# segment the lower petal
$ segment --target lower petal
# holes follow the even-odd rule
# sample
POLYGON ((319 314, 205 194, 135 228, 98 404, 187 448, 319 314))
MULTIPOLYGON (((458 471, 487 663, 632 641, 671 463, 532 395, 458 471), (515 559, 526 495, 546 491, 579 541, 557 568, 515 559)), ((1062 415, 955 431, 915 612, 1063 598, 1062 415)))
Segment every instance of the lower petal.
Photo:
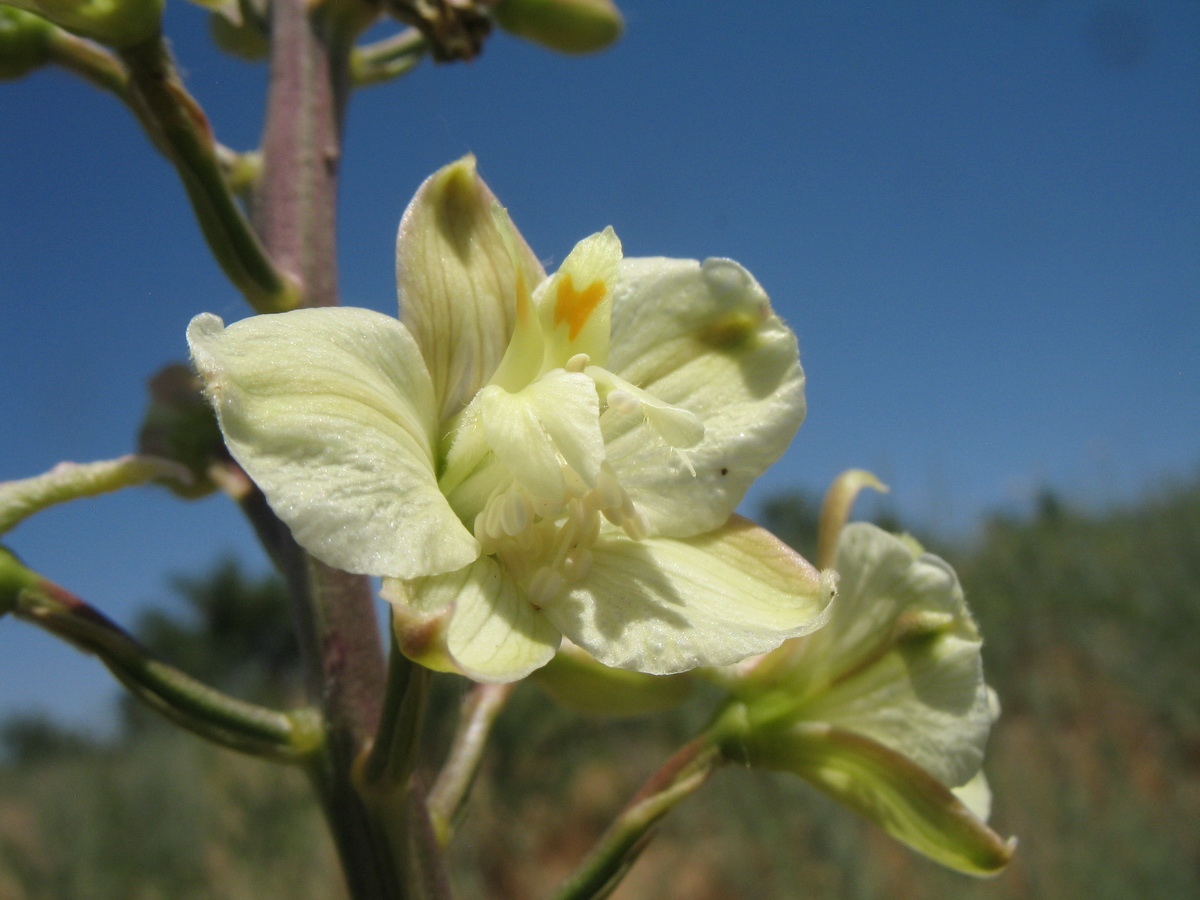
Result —
POLYGON ((523 593, 492 557, 482 557, 469 566, 452 573, 405 581, 389 579, 385 581, 383 595, 393 605, 393 624, 400 647, 409 658, 432 669, 457 672, 479 682, 505 682, 518 680, 551 661, 562 637, 550 622, 529 604, 523 593))
POLYGON ((876 823, 911 848, 957 871, 977 875, 994 875, 1008 863, 1015 849, 1015 841, 1001 839, 952 791, 909 759, 866 737, 820 723, 807 723, 782 730, 752 731, 737 751, 752 765, 793 772, 876 823))
POLYGON ((783 640, 813 631, 825 621, 833 583, 770 533, 737 515, 718 530, 682 541, 663 538, 635 541, 613 534, 600 537, 591 550, 591 564, 583 577, 569 585, 563 596, 546 606, 543 613, 560 631, 606 665, 655 674, 671 674, 702 666, 727 665, 778 646, 783 640))

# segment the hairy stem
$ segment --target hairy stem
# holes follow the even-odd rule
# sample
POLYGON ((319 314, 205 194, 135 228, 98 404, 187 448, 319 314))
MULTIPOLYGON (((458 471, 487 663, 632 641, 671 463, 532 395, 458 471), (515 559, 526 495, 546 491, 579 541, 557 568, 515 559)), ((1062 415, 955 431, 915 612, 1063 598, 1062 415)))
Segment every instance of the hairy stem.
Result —
MULTIPOLYGON (((311 690, 319 697, 326 724, 325 754, 311 772, 341 858, 350 894, 356 900, 391 900, 410 896, 393 823, 358 792, 353 772, 378 727, 386 680, 381 641, 369 579, 336 570, 291 550, 291 542, 276 535, 275 550, 294 593, 296 615, 311 690)), ((301 0, 274 0, 271 15, 271 63, 261 172, 253 200, 255 224, 272 258, 299 283, 301 306, 332 306, 338 303, 335 216, 343 118, 349 86, 349 56, 352 37, 301 0)))

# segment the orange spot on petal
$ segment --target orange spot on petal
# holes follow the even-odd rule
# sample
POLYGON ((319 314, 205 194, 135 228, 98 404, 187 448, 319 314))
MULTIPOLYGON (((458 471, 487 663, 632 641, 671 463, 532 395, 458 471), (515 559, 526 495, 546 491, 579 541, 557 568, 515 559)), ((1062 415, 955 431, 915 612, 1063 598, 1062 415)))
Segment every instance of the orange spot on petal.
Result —
POLYGON ((555 309, 555 324, 568 323, 569 339, 574 340, 578 335, 595 309, 608 292, 604 280, 596 280, 581 291, 575 289, 570 272, 562 276, 557 289, 555 309))

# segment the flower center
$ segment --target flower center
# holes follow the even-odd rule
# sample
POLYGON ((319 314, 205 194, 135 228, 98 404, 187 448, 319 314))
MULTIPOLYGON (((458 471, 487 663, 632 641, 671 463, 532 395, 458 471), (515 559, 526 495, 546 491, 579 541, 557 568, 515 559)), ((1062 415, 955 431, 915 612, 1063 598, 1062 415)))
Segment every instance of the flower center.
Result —
POLYGON ((591 567, 591 550, 606 519, 635 541, 649 535, 649 523, 606 460, 600 418, 602 414, 637 417, 647 425, 647 440, 660 440, 675 449, 693 445, 703 433, 703 427, 693 414, 663 403, 590 362, 587 354, 578 354, 514 393, 493 384, 481 389, 447 437, 450 446, 440 484, 452 507, 478 540, 483 553, 498 558, 508 573, 526 589, 531 603, 539 609, 555 601, 566 585, 585 576, 591 567))
POLYGON ((531 603, 539 610, 554 602, 565 586, 584 577, 590 569, 592 561, 591 549, 602 530, 602 516, 635 540, 641 540, 648 535, 648 521, 605 465, 596 486, 581 493, 566 495, 556 512, 543 515, 538 514, 536 501, 515 484, 504 490, 499 490, 476 518, 474 532, 485 553, 496 555, 512 577, 524 586, 531 603))

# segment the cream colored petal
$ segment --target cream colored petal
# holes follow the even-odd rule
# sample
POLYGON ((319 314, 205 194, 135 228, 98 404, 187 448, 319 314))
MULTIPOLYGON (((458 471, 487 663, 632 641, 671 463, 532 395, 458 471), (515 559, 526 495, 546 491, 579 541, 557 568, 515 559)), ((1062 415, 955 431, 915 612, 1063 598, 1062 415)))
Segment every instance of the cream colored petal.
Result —
POLYGON ((836 556, 836 569, 841 577, 839 599, 828 628, 798 644, 791 680, 794 689, 801 693, 820 690, 849 673, 864 668, 902 641, 936 633, 956 636, 978 648, 979 633, 967 609, 962 589, 951 566, 932 554, 915 556, 905 540, 867 523, 852 523, 843 529, 836 556))
POLYGON ((648 674, 605 666, 570 641, 564 640, 557 653, 547 665, 533 673, 533 679, 555 700, 570 709, 594 715, 629 716, 660 712, 677 705, 690 696, 694 683, 690 672, 667 676, 648 674))
POLYGON ((804 718, 828 723, 869 737, 906 757, 950 788, 966 783, 979 772, 994 716, 983 677, 978 644, 947 635, 908 645, 901 645, 855 677, 846 679, 802 709, 804 718))
POLYGON ((483 432, 486 442, 496 459, 510 472, 517 482, 539 497, 560 500, 564 494, 563 473, 555 449, 538 414, 538 408, 524 393, 510 394, 500 388, 490 387, 479 397, 483 432))
POLYGON ((1001 839, 943 784, 903 756, 870 739, 845 730, 818 723, 802 723, 785 730, 751 731, 738 753, 752 764, 796 773, 877 824, 910 847, 948 867, 973 875, 993 875, 1005 867, 1015 851, 1015 841, 1001 839))
POLYGON ((651 423, 610 409, 601 420, 611 466, 637 506, 647 515, 652 534, 683 537, 718 528, 738 505, 752 481, 782 454, 805 416, 804 380, 794 335, 772 311, 766 293, 746 270, 730 260, 710 259, 703 262, 655 258, 623 260, 613 298, 612 340, 607 369, 664 402, 695 415, 704 428, 701 441, 680 453, 659 437, 651 423))
POLYGON ((491 557, 481 557, 469 566, 452 573, 408 581, 388 580, 382 593, 393 605, 393 623, 401 649, 414 660, 437 670, 458 672, 477 681, 494 682, 515 681, 546 664, 554 655, 562 636, 526 599, 523 593, 491 557))
POLYGON ((981 821, 986 822, 990 818, 992 799, 992 795, 989 783, 984 773, 980 771, 964 785, 952 789, 952 793, 981 821))
POLYGON ((402 319, 415 337, 431 374, 439 419, 445 419, 462 409, 490 378, 501 361, 513 330, 519 299, 528 295, 545 277, 539 261, 514 229, 506 235, 507 218, 494 215, 499 202, 477 174, 474 157, 468 156, 435 172, 420 188, 401 220, 397 242, 397 275, 402 319))
POLYGON ((902 754, 950 788, 965 783, 980 770, 987 738, 997 712, 983 676, 980 637, 971 619, 956 574, 943 560, 929 554, 914 555, 906 541, 863 522, 845 526, 837 549, 840 595, 826 628, 797 642, 782 676, 777 667, 773 678, 783 678, 799 701, 795 715, 808 721, 823 721, 867 736, 902 754))
POLYGON ((599 538, 592 548, 590 570, 544 609, 546 616, 568 637, 606 665, 654 674, 670 674, 702 666, 726 665, 775 647, 785 639, 812 631, 823 624, 834 586, 801 557, 765 530, 736 515, 719 530, 685 540, 651 539, 638 542, 611 533, 599 538))
POLYGON ((594 365, 604 366, 608 356, 613 292, 621 259, 621 243, 610 226, 609 227, 578 242, 557 270, 533 295, 545 337, 543 370, 565 366, 572 357, 584 353, 594 365))
POLYGON ((598 423, 599 405, 593 380, 582 374, 557 370, 548 373, 518 393, 512 394, 490 385, 480 398, 483 432, 489 447, 517 481, 537 496, 557 501, 564 497, 563 464, 570 466, 589 486, 594 486, 604 458, 604 446, 598 423))
POLYGON ((459 569, 478 555, 478 544, 457 519, 437 487, 430 444, 437 419, 429 378, 413 338, 398 321, 371 311, 351 308, 326 308, 252 317, 225 328, 215 315, 196 316, 187 332, 194 362, 204 381, 230 451, 260 488, 301 545, 327 564, 356 573, 410 577, 459 569))

